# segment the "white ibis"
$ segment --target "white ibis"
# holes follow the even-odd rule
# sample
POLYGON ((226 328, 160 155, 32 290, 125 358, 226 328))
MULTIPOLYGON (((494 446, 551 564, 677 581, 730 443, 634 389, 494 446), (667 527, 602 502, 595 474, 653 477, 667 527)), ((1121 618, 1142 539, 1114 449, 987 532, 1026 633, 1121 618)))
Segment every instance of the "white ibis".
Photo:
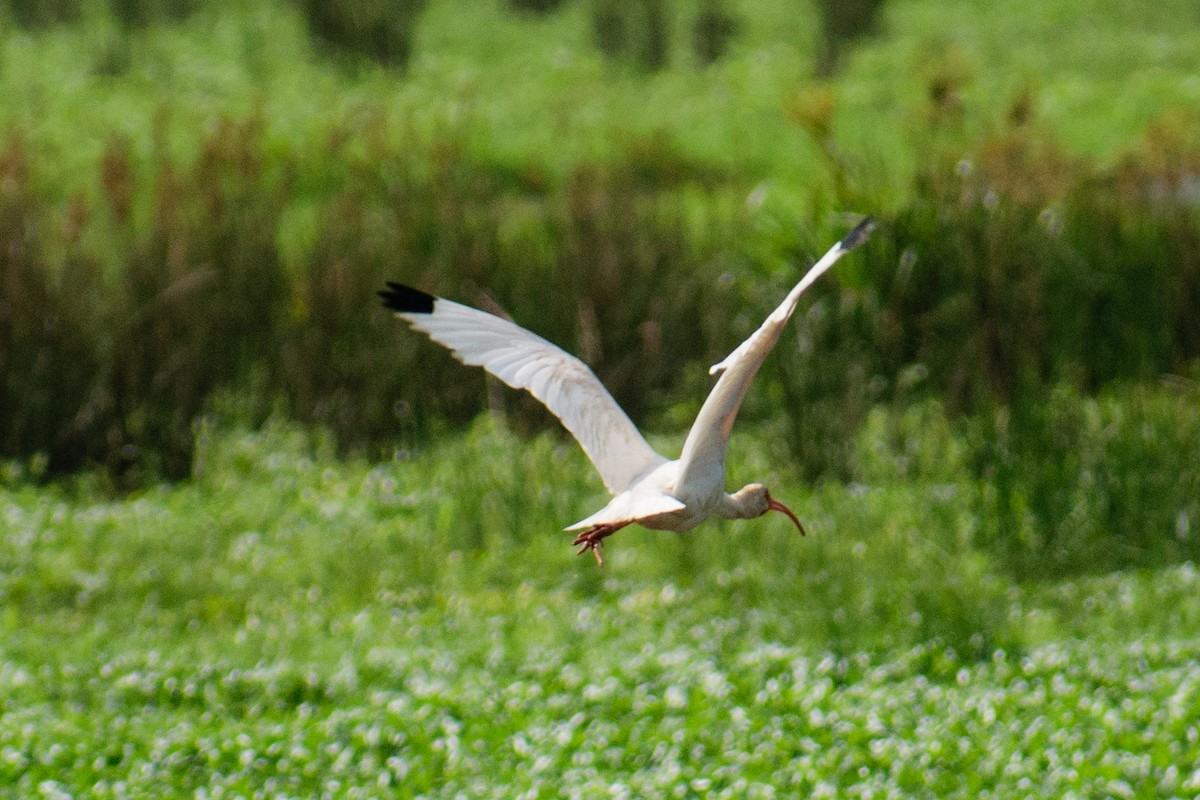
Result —
POLYGON ((500 317, 393 282, 379 295, 395 315, 448 349, 464 364, 482 367, 512 387, 527 390, 560 419, 586 452, 613 498, 604 508, 565 529, 581 531, 574 540, 581 554, 591 549, 599 564, 601 541, 633 522, 650 529, 687 532, 712 515, 728 519, 754 519, 773 509, 787 515, 803 535, 804 529, 796 515, 756 482, 730 494, 725 491, 725 455, 731 427, 753 376, 778 339, 804 291, 849 250, 866 240, 875 223, 867 217, 817 261, 759 328, 727 357, 710 369, 710 374, 722 373, 702 407, 675 461, 656 453, 591 370, 583 362, 548 341, 500 317))

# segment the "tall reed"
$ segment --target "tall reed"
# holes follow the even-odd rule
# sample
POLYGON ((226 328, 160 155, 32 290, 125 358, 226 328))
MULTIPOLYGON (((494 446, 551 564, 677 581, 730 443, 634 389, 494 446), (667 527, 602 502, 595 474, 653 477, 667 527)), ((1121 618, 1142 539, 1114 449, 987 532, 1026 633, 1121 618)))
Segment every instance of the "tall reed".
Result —
MULTIPOLYGON (((259 116, 214 123, 194 157, 182 160, 159 145, 144 153, 115 136, 97 167, 98 200, 80 196, 55 206, 36 190, 40 159, 17 129, 4 134, 0 166, 0 457, 26 459, 55 474, 99 464, 124 485, 190 473, 194 422, 221 392, 242 394, 252 423, 277 410, 330 431, 343 452, 421 448, 436 433, 490 411, 524 431, 556 426, 534 401, 502 390, 388 317, 373 294, 385 279, 399 280, 512 317, 585 359, 637 421, 651 428, 686 426, 711 382, 704 370, 752 330, 838 230, 823 217, 804 232, 786 230, 768 256, 755 212, 741 204, 739 179, 690 161, 659 140, 634 140, 610 160, 578 165, 563 182, 523 180, 510 168, 481 159, 455 131, 418 147, 380 121, 287 152, 268 147, 259 116)), ((967 464, 981 484, 996 548, 1009 528, 1030 532, 1007 559, 1029 565, 1077 550, 1067 531, 1084 481, 1105 481, 1103 511, 1083 522, 1092 542, 1119 530, 1125 562, 1191 556, 1190 544, 1161 548, 1139 538, 1134 521, 1144 515, 1158 533, 1192 513, 1167 485, 1104 472, 1113 463, 1162 475, 1184 450, 1138 450, 1134 430, 1153 430, 1182 447, 1165 421, 1182 409, 1138 400, 1139 422, 1090 422, 1120 411, 1088 398, 1171 374, 1187 384, 1200 365, 1200 213, 1191 193, 1198 160, 1188 143, 1155 133, 1116 168, 1102 169, 1065 157, 1019 126, 987 139, 966 159, 929 154, 907 201, 856 256, 813 290, 746 402, 745 417, 771 426, 780 449, 811 480, 857 477, 856 435, 875 410, 938 401, 955 425, 977 426, 967 464), (1088 452, 1071 437, 1105 442, 1110 428, 1120 435, 1088 452)), ((830 204, 863 210, 866 194, 847 173, 830 204)))

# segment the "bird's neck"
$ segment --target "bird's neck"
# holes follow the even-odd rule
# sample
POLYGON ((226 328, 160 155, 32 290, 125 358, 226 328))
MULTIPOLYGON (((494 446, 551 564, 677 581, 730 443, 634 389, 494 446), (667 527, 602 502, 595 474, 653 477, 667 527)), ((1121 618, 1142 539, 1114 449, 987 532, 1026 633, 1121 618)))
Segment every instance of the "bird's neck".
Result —
POLYGON ((753 496, 746 487, 732 494, 722 493, 713 514, 726 519, 749 519, 761 515, 761 508, 757 508, 752 504, 753 496))

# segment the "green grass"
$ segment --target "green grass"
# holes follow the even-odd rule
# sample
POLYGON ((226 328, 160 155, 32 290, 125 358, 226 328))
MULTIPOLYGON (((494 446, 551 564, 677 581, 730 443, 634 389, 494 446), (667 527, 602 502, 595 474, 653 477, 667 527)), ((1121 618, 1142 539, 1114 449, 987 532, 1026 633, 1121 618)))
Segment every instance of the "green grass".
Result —
POLYGON ((382 465, 336 462, 323 442, 278 423, 250 435, 207 423, 202 429, 195 480, 108 501, 88 479, 36 489, 9 463, 1 487, 0 796, 397 796, 402 797, 841 796, 863 792, 929 797, 1160 796, 1195 793, 1200 708, 1200 576, 1191 565, 1048 583, 1016 583, 974 540, 980 526, 952 457, 933 448, 913 459, 943 469, 879 483, 805 488, 776 466, 766 431, 738 430, 730 482, 763 478, 805 518, 811 535, 801 540, 783 519, 704 526, 686 537, 630 529, 611 540, 604 569, 573 555, 563 527, 603 502, 603 492, 577 448, 551 436, 524 442, 482 423, 468 434, 382 465))
MULTIPOLYGON (((811 184, 829 178, 810 137, 793 119, 809 106, 817 29, 813 8, 796 0, 757 0, 739 5, 743 24, 729 56, 708 69, 696 69, 685 50, 686 13, 681 14, 670 68, 648 75, 602 60, 589 38, 587 3, 570 3, 548 19, 510 14, 497 2, 434 0, 418 22, 415 60, 406 74, 340 65, 317 56, 292 5, 269 0, 232 0, 204 9, 181 24, 157 25, 130 37, 102 14, 91 13, 83 26, 8 34, 0 42, 0 129, 17 125, 53 163, 45 188, 61 197, 83 187, 111 136, 127 136, 144 155, 159 141, 177 153, 192 153, 214 118, 262 113, 273 147, 292 152, 352 131, 423 143, 461 135, 483 159, 561 178, 576 163, 602 160, 615 152, 660 138, 694 159, 736 172, 751 182, 767 180, 788 203, 808 197, 811 184)), ((1004 4, 895 0, 886 7, 882 33, 855 48, 829 89, 835 99, 831 124, 840 150, 861 164, 873 187, 902 191, 928 137, 929 87, 936 80, 950 87, 967 142, 995 129, 1020 93, 1030 91, 1034 118, 1073 153, 1109 160, 1138 141, 1148 123, 1168 111, 1200 105, 1199 46, 1189 32, 1197 22, 1194 4, 1179 0, 1146 6, 1123 1, 1004 4)))
MULTIPOLYGON (((56 788, 100 797, 209 795, 288 796, 515 797, 710 796, 738 797, 838 796, 865 791, 931 797, 1106 795, 1134 797, 1186 796, 1200 788, 1190 765, 1200 757, 1196 725, 1200 694, 1195 668, 1200 640, 1184 638, 1051 643, 1017 657, 1000 651, 987 661, 967 664, 933 646, 881 657, 825 655, 755 632, 753 610, 713 617, 689 607, 690 595, 663 590, 594 600, 517 591, 500 614, 485 602, 455 601, 435 610, 414 610, 399 602, 381 602, 357 614, 330 614, 318 605, 292 604, 216 633, 202 628, 169 638, 153 633, 154 619, 137 620, 148 631, 120 642, 129 649, 116 653, 110 636, 78 635, 69 650, 34 662, 7 660, 0 679, 6 710, 0 726, 0 771, 10 797, 56 788)), ((1198 589, 1194 571, 1161 576, 1183 593, 1198 589)))

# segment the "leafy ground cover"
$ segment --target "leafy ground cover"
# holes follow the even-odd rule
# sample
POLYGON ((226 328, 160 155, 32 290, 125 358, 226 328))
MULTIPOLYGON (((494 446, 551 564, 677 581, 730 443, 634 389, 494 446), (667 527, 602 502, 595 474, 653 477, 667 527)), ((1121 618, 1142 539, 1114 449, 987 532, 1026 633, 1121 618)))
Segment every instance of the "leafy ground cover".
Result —
MULTIPOLYGON (((335 614, 301 601, 214 633, 201 627, 164 636, 144 619, 145 633, 117 636, 80 632, 63 652, 20 658, 7 646, 0 682, 5 712, 0 727, 0 772, 11 796, 158 796, 639 797, 917 796, 956 797, 1093 796, 1144 797, 1193 796, 1200 786, 1198 638, 1191 636, 1051 642, 1015 656, 1000 650, 983 663, 963 662, 935 645, 881 656, 834 656, 761 635, 751 608, 714 615, 692 593, 663 589, 589 599, 522 592, 506 599, 503 613, 472 597, 432 611, 385 603, 356 614, 335 614)), ((1181 597, 1198 589, 1194 570, 1171 570, 1157 577, 1181 597)), ((1114 586, 1127 595, 1150 590, 1132 579, 1114 586)))
POLYGON ((561 526, 585 513, 601 492, 581 455, 567 443, 544 436, 525 444, 484 424, 469 435, 380 466, 336 462, 320 441, 277 424, 253 435, 205 428, 196 480, 108 502, 84 479, 52 489, 31 487, 10 463, 0 493, 3 534, 0 626, 0 794, 15 796, 639 797, 922 796, 1191 796, 1199 789, 1200 679, 1200 576, 1191 564, 1044 583, 1017 582, 971 540, 977 524, 961 482, 906 481, 804 490, 786 473, 766 467, 762 432, 740 434, 733 475, 763 475, 797 507, 812 531, 804 540, 770 521, 703 527, 689 538, 633 531, 613 539, 604 569, 573 555, 561 526), (556 481, 532 480, 550 468, 556 481))

